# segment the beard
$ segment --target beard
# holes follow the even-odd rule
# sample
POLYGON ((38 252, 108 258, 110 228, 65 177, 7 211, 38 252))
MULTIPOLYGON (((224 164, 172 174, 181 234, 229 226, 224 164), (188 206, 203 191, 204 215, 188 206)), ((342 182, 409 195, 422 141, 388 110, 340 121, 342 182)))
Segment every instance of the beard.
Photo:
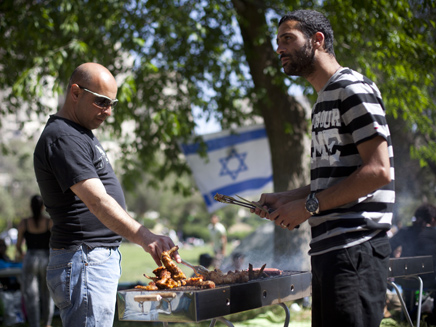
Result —
POLYGON ((305 45, 298 50, 293 53, 280 55, 282 57, 288 57, 289 61, 283 66, 285 73, 290 76, 296 76, 307 77, 312 74, 315 70, 315 64, 314 66, 315 61, 314 57, 315 53, 313 49, 310 41, 308 40, 305 45))

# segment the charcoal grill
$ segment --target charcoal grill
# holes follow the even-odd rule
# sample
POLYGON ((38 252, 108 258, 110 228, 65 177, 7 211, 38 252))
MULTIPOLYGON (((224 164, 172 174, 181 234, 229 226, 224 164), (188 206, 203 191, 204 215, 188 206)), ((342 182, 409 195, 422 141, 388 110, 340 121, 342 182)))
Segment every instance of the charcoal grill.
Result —
POLYGON ((281 275, 258 279, 243 283, 227 285, 218 285, 213 289, 198 289, 194 287, 188 287, 157 291, 146 291, 138 289, 119 290, 117 298, 119 321, 137 321, 160 322, 166 323, 171 322, 198 322, 206 320, 212 320, 211 327, 218 320, 225 323, 229 326, 234 326, 222 317, 227 315, 271 305, 280 305, 285 309, 286 315, 285 327, 289 322, 289 311, 283 303, 311 295, 311 272, 284 271, 281 275))

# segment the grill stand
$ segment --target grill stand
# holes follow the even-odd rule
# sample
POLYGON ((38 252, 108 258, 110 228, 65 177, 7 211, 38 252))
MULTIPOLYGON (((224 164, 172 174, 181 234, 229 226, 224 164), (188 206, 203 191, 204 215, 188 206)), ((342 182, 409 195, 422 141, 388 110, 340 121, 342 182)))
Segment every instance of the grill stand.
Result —
POLYGON ((284 327, 288 327, 290 320, 290 311, 284 303, 311 295, 311 274, 307 272, 295 272, 289 271, 282 275, 238 284, 217 286, 213 289, 202 290, 194 289, 184 289, 152 292, 132 289, 118 291, 117 298, 119 320, 138 321, 148 321, 161 322, 165 327, 170 322, 189 322, 210 321, 210 327, 214 327, 218 320, 230 327, 234 327, 232 323, 223 317, 236 313, 272 305, 280 305, 285 311, 284 327))
MULTIPOLYGON (((413 323, 408 312, 406 305, 400 291, 397 286, 394 282, 388 281, 389 285, 393 286, 399 298, 402 309, 410 325, 410 326, 414 327, 413 323)), ((411 276, 411 278, 414 278, 418 280, 419 284, 419 293, 418 302, 417 321, 416 326, 418 327, 420 326, 421 312, 422 295, 423 291, 423 283, 422 279, 418 276, 411 276)))
MULTIPOLYGON (((414 257, 407 257, 390 259, 389 264, 389 270, 388 277, 395 277, 407 279, 416 279, 419 283, 419 290, 417 314, 417 322, 416 327, 420 326, 423 285, 423 281, 419 275, 430 273, 434 272, 433 260, 432 256, 418 256, 414 257)), ((414 327, 414 326, 401 293, 396 284, 388 279, 387 283, 392 286, 393 286, 399 298, 402 310, 406 317, 410 326, 414 327)))
MULTIPOLYGON (((228 320, 222 317, 218 317, 211 320, 209 327, 213 327, 215 326, 217 321, 221 322, 228 326, 229 327, 234 327, 234 325, 228 320)), ((283 310, 284 309, 286 316, 284 324, 284 327, 288 327, 290 322, 290 312, 287 306, 283 303, 279 303, 278 305, 282 306, 283 310)), ((168 322, 164 322, 162 323, 164 327, 169 327, 168 322)))

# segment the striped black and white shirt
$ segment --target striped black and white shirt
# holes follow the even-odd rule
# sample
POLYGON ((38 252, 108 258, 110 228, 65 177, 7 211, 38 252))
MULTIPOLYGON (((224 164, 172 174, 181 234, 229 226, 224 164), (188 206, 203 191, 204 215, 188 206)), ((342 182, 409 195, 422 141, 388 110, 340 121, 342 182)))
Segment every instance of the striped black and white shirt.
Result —
POLYGON ((311 177, 311 192, 320 192, 345 179, 362 165, 362 160, 357 149, 358 145, 379 135, 387 140, 391 167, 391 183, 347 205, 323 212, 310 218, 309 223, 312 230, 312 237, 310 255, 316 255, 338 249, 347 248, 364 242, 375 236, 382 230, 389 230, 392 220, 392 210, 395 199, 393 153, 390 134, 385 115, 385 111, 380 92, 374 83, 362 75, 348 68, 342 68, 333 75, 325 86, 318 94, 318 98, 313 108, 312 115, 311 177))

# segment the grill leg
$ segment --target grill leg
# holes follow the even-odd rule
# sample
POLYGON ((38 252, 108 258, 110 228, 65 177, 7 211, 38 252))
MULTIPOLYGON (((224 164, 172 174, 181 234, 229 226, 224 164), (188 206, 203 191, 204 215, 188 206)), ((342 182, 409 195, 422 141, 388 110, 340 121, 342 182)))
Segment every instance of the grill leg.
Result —
POLYGON ((388 284, 394 287, 395 290, 399 298, 401 306, 406 317, 410 325, 411 326, 413 327, 414 326, 409 314, 407 308, 403 299, 401 293, 395 283, 393 282, 388 281, 388 284))
POLYGON ((290 312, 287 306, 283 303, 279 303, 280 307, 281 305, 282 307, 285 311, 286 316, 285 320, 284 327, 288 327, 290 320, 290 312))
MULTIPOLYGON (((408 276, 415 279, 419 282, 419 294, 418 301, 417 316, 417 320, 416 327, 420 327, 421 311, 422 299, 423 287, 423 283, 422 279, 418 276, 412 275, 413 276, 408 276)), ((388 282, 389 284, 393 286, 396 292, 399 297, 402 308, 405 315, 409 323, 412 327, 414 326, 410 317, 403 299, 398 288, 397 287, 394 282, 388 282)))
POLYGON ((417 321, 417 327, 420 327, 421 310, 422 300, 423 287, 423 283, 422 279, 418 276, 411 276, 414 278, 418 280, 419 284, 419 291, 418 304, 417 321))

